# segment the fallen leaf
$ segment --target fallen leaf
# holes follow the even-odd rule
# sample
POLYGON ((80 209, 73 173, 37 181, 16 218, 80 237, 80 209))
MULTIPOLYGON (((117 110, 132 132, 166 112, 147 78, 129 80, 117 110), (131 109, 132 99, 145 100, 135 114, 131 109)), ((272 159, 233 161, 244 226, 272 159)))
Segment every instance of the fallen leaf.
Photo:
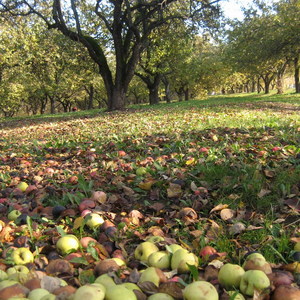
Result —
POLYGON ((216 211, 218 211, 222 210, 226 208, 228 208, 228 204, 219 204, 213 208, 210 212, 210 214, 216 211))
POLYGON ((167 194, 168 198, 177 198, 181 196, 182 194, 182 190, 180 185, 179 184, 171 183, 170 182, 169 187, 167 190, 167 194))

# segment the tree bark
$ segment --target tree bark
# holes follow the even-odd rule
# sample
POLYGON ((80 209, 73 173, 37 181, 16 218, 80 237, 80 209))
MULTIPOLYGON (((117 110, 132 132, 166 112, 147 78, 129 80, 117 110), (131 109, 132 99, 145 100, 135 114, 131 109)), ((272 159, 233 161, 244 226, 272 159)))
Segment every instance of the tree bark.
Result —
POLYGON ((190 98, 189 95, 190 97, 189 92, 189 88, 186 88, 184 91, 185 102, 186 100, 187 102, 190 98))
POLYGON ((295 87, 295 91, 296 93, 300 93, 300 80, 299 78, 300 70, 299 57, 296 57, 294 60, 294 71, 295 87))

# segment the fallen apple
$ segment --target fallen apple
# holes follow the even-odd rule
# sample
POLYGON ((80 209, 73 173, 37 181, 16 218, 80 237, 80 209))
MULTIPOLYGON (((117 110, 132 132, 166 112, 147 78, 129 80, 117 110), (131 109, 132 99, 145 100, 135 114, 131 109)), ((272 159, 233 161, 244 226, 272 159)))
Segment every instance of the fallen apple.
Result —
POLYGON ((236 291, 227 291, 227 293, 230 297, 230 299, 237 300, 245 300, 244 296, 236 291))
POLYGON ((198 265, 198 257, 192 253, 184 249, 179 249, 172 255, 171 262, 171 269, 173 270, 177 269, 179 273, 188 273, 189 271, 190 270, 188 265, 193 265, 197 267, 198 265))
POLYGON ((7 279, 8 278, 8 274, 4 271, 0 269, 0 282, 7 279))
POLYGON ((9 216, 7 216, 10 221, 14 221, 22 214, 21 211, 17 210, 13 210, 7 215, 9 216))
POLYGON ((281 285, 275 289, 274 293, 271 299, 274 300, 299 300, 300 298, 300 289, 297 287, 292 286, 288 285, 281 285))
POLYGON ((90 213, 92 214, 88 214, 85 218, 86 224, 90 229, 94 229, 98 227, 104 223, 104 221, 103 217, 96 213, 90 213))
POLYGON ((216 249, 212 247, 207 245, 208 246, 203 247, 200 251, 199 254, 202 258, 206 260, 212 255, 217 253, 217 250, 216 249))
POLYGON ((20 182, 17 186, 17 188, 21 190, 23 192, 25 192, 28 187, 28 184, 25 182, 20 182))
POLYGON ((171 255, 166 251, 159 251, 152 253, 148 258, 148 264, 149 266, 158 268, 163 269, 167 269, 170 267, 170 263, 171 255))
POLYGON ((297 242, 294 247, 295 252, 296 251, 300 251, 300 242, 297 242))
POLYGON ((142 176, 146 174, 147 174, 147 169, 144 167, 140 167, 136 169, 136 175, 138 176, 142 176))
POLYGON ((137 286, 138 285, 130 282, 126 282, 124 283, 120 284, 126 287, 126 288, 132 291, 137 290, 141 291, 141 289, 137 286))
POLYGON ((143 262, 147 262, 149 256, 154 252, 155 252, 159 251, 158 247, 153 243, 149 242, 141 242, 143 243, 139 244, 135 250, 134 255, 136 259, 141 261, 143 262))
MULTIPOLYGON (((42 300, 56 300, 57 299, 56 295, 50 293, 46 295, 45 295, 41 298, 39 299, 42 300)), ((101 300, 100 298, 99 300, 101 300)))
POLYGON ((75 235, 68 234, 64 236, 63 236, 57 241, 56 246, 57 250, 62 254, 65 255, 75 251, 79 249, 79 245, 80 245, 79 241, 75 235))
POLYGON ((185 300, 218 300, 219 296, 217 291, 215 287, 210 283, 206 281, 196 281, 186 286, 183 291, 183 295, 185 300))
POLYGON ((105 296, 106 290, 106 289, 102 284, 98 283, 96 284, 89 284, 79 287, 75 293, 74 294, 72 299, 75 300, 80 300, 84 299, 93 300, 103 300, 105 296))
POLYGON ((24 265, 28 263, 33 263, 34 259, 33 253, 27 248, 23 247, 22 247, 14 250, 12 254, 12 258, 15 264, 20 265, 24 265))
POLYGON ((149 281, 153 283, 158 287, 161 284, 159 283, 166 282, 167 280, 165 274, 158 268, 152 267, 148 267, 148 268, 141 272, 141 277, 140 275, 139 283, 143 283, 144 282, 149 281))
POLYGON ((30 292, 27 297, 28 299, 33 300, 39 300, 44 296, 49 294, 51 293, 47 290, 43 288, 38 288, 36 289, 35 289, 31 291, 30 292))
POLYGON ((113 279, 112 277, 111 277, 107 274, 103 274, 99 276, 98 276, 95 281, 95 283, 99 283, 103 285, 107 289, 111 288, 111 287, 116 285, 116 284, 113 279))
POLYGON ((263 271, 257 270, 249 270, 244 273, 244 274, 241 279, 240 286, 240 291, 244 294, 249 296, 253 296, 255 290, 261 291, 269 287, 270 285, 270 281, 268 277, 263 271))
POLYGON ((239 288, 241 278, 245 272, 245 270, 240 266, 236 264, 232 264, 228 263, 221 267, 219 272, 218 275, 218 280, 219 282, 226 290, 235 288, 239 288))
MULTIPOLYGON (((251 254, 251 255, 247 257, 246 261, 244 262, 243 267, 245 271, 252 270, 260 270, 267 274, 271 274, 272 273, 272 269, 270 265, 265 259, 263 256, 259 255, 251 254)), ((257 252, 256 254, 258 254, 257 252)))
POLYGON ((147 238, 146 241, 149 242, 154 243, 158 243, 165 240, 163 237, 159 236, 151 236, 147 238))
POLYGON ((181 249, 183 249, 180 245, 176 244, 170 244, 172 245, 167 245, 166 247, 167 251, 173 254, 178 250, 181 249))
MULTIPOLYGON (((115 285, 106 291, 105 300, 137 300, 137 298, 135 294, 132 290, 127 289, 125 286, 121 285, 115 285)), ((78 299, 73 299, 76 300, 78 299)))
POLYGON ((174 298, 168 294, 164 293, 158 293, 154 294, 148 297, 147 300, 174 300, 174 298))

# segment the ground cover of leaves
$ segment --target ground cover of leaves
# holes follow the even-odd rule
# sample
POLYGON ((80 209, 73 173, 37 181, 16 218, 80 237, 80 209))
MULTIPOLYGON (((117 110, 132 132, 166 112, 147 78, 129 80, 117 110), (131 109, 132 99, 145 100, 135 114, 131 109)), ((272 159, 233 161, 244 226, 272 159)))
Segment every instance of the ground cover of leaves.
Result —
MULTIPOLYGON (((70 290, 57 291, 57 299, 66 299, 79 287, 95 281, 99 274, 108 273, 117 283, 126 282, 138 283, 140 275, 137 271, 147 267, 134 256, 135 248, 151 236, 160 236, 164 239, 157 243, 158 249, 166 249, 166 245, 177 243, 200 258, 198 267, 191 267, 186 274, 166 269, 167 282, 158 286, 140 284, 141 292, 136 292, 137 299, 143 299, 162 290, 177 299, 181 299, 184 285, 200 278, 210 282, 214 285, 221 299, 230 299, 223 287, 218 281, 218 273, 221 266, 226 263, 243 264, 248 253, 259 251, 271 265, 273 273, 283 271, 292 273, 295 288, 299 280, 298 253, 294 251, 294 245, 300 241, 299 229, 300 147, 300 100, 295 96, 290 96, 282 101, 271 98, 256 99, 251 102, 241 97, 234 101, 209 102, 193 101, 159 106, 155 108, 142 108, 112 113, 77 113, 68 118, 48 118, 13 120, 2 122, 0 128, 0 227, 1 257, 0 270, 4 271, 17 264, 12 257, 17 248, 28 248, 34 255, 34 262, 27 264, 30 276, 52 292, 60 283, 50 281, 59 278, 64 279, 70 290), (75 235, 79 240, 91 236, 95 241, 76 251, 76 255, 63 254, 56 249, 56 242, 66 234, 75 235), (99 263, 113 257, 121 258, 127 265, 116 267, 114 263, 99 271, 99 263), (88 212, 96 213, 103 218, 103 224, 93 228, 88 227, 88 212), (213 248, 211 255, 203 254, 203 248, 208 245, 213 248), (19 211, 20 215, 15 219, 8 214, 13 211, 19 211), (28 184, 27 190, 22 191, 22 181, 28 184)), ((276 285, 273 280, 267 290, 257 291, 248 299, 275 299, 276 285)), ((27 279, 17 277, 23 288, 23 297, 29 294, 24 285, 27 279)), ((0 299, 7 299, 13 295, 2 296, 0 291, 0 299)))

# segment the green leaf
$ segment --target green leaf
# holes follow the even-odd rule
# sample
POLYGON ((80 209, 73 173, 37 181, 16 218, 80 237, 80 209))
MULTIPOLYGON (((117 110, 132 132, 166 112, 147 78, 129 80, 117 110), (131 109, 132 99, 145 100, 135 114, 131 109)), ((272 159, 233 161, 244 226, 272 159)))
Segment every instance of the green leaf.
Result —
POLYGON ((61 236, 62 237, 66 235, 67 234, 60 226, 56 226, 56 229, 61 236))
POLYGON ((194 281, 197 281, 199 278, 199 273, 198 268, 194 265, 187 264, 189 269, 191 273, 191 275, 194 281))

